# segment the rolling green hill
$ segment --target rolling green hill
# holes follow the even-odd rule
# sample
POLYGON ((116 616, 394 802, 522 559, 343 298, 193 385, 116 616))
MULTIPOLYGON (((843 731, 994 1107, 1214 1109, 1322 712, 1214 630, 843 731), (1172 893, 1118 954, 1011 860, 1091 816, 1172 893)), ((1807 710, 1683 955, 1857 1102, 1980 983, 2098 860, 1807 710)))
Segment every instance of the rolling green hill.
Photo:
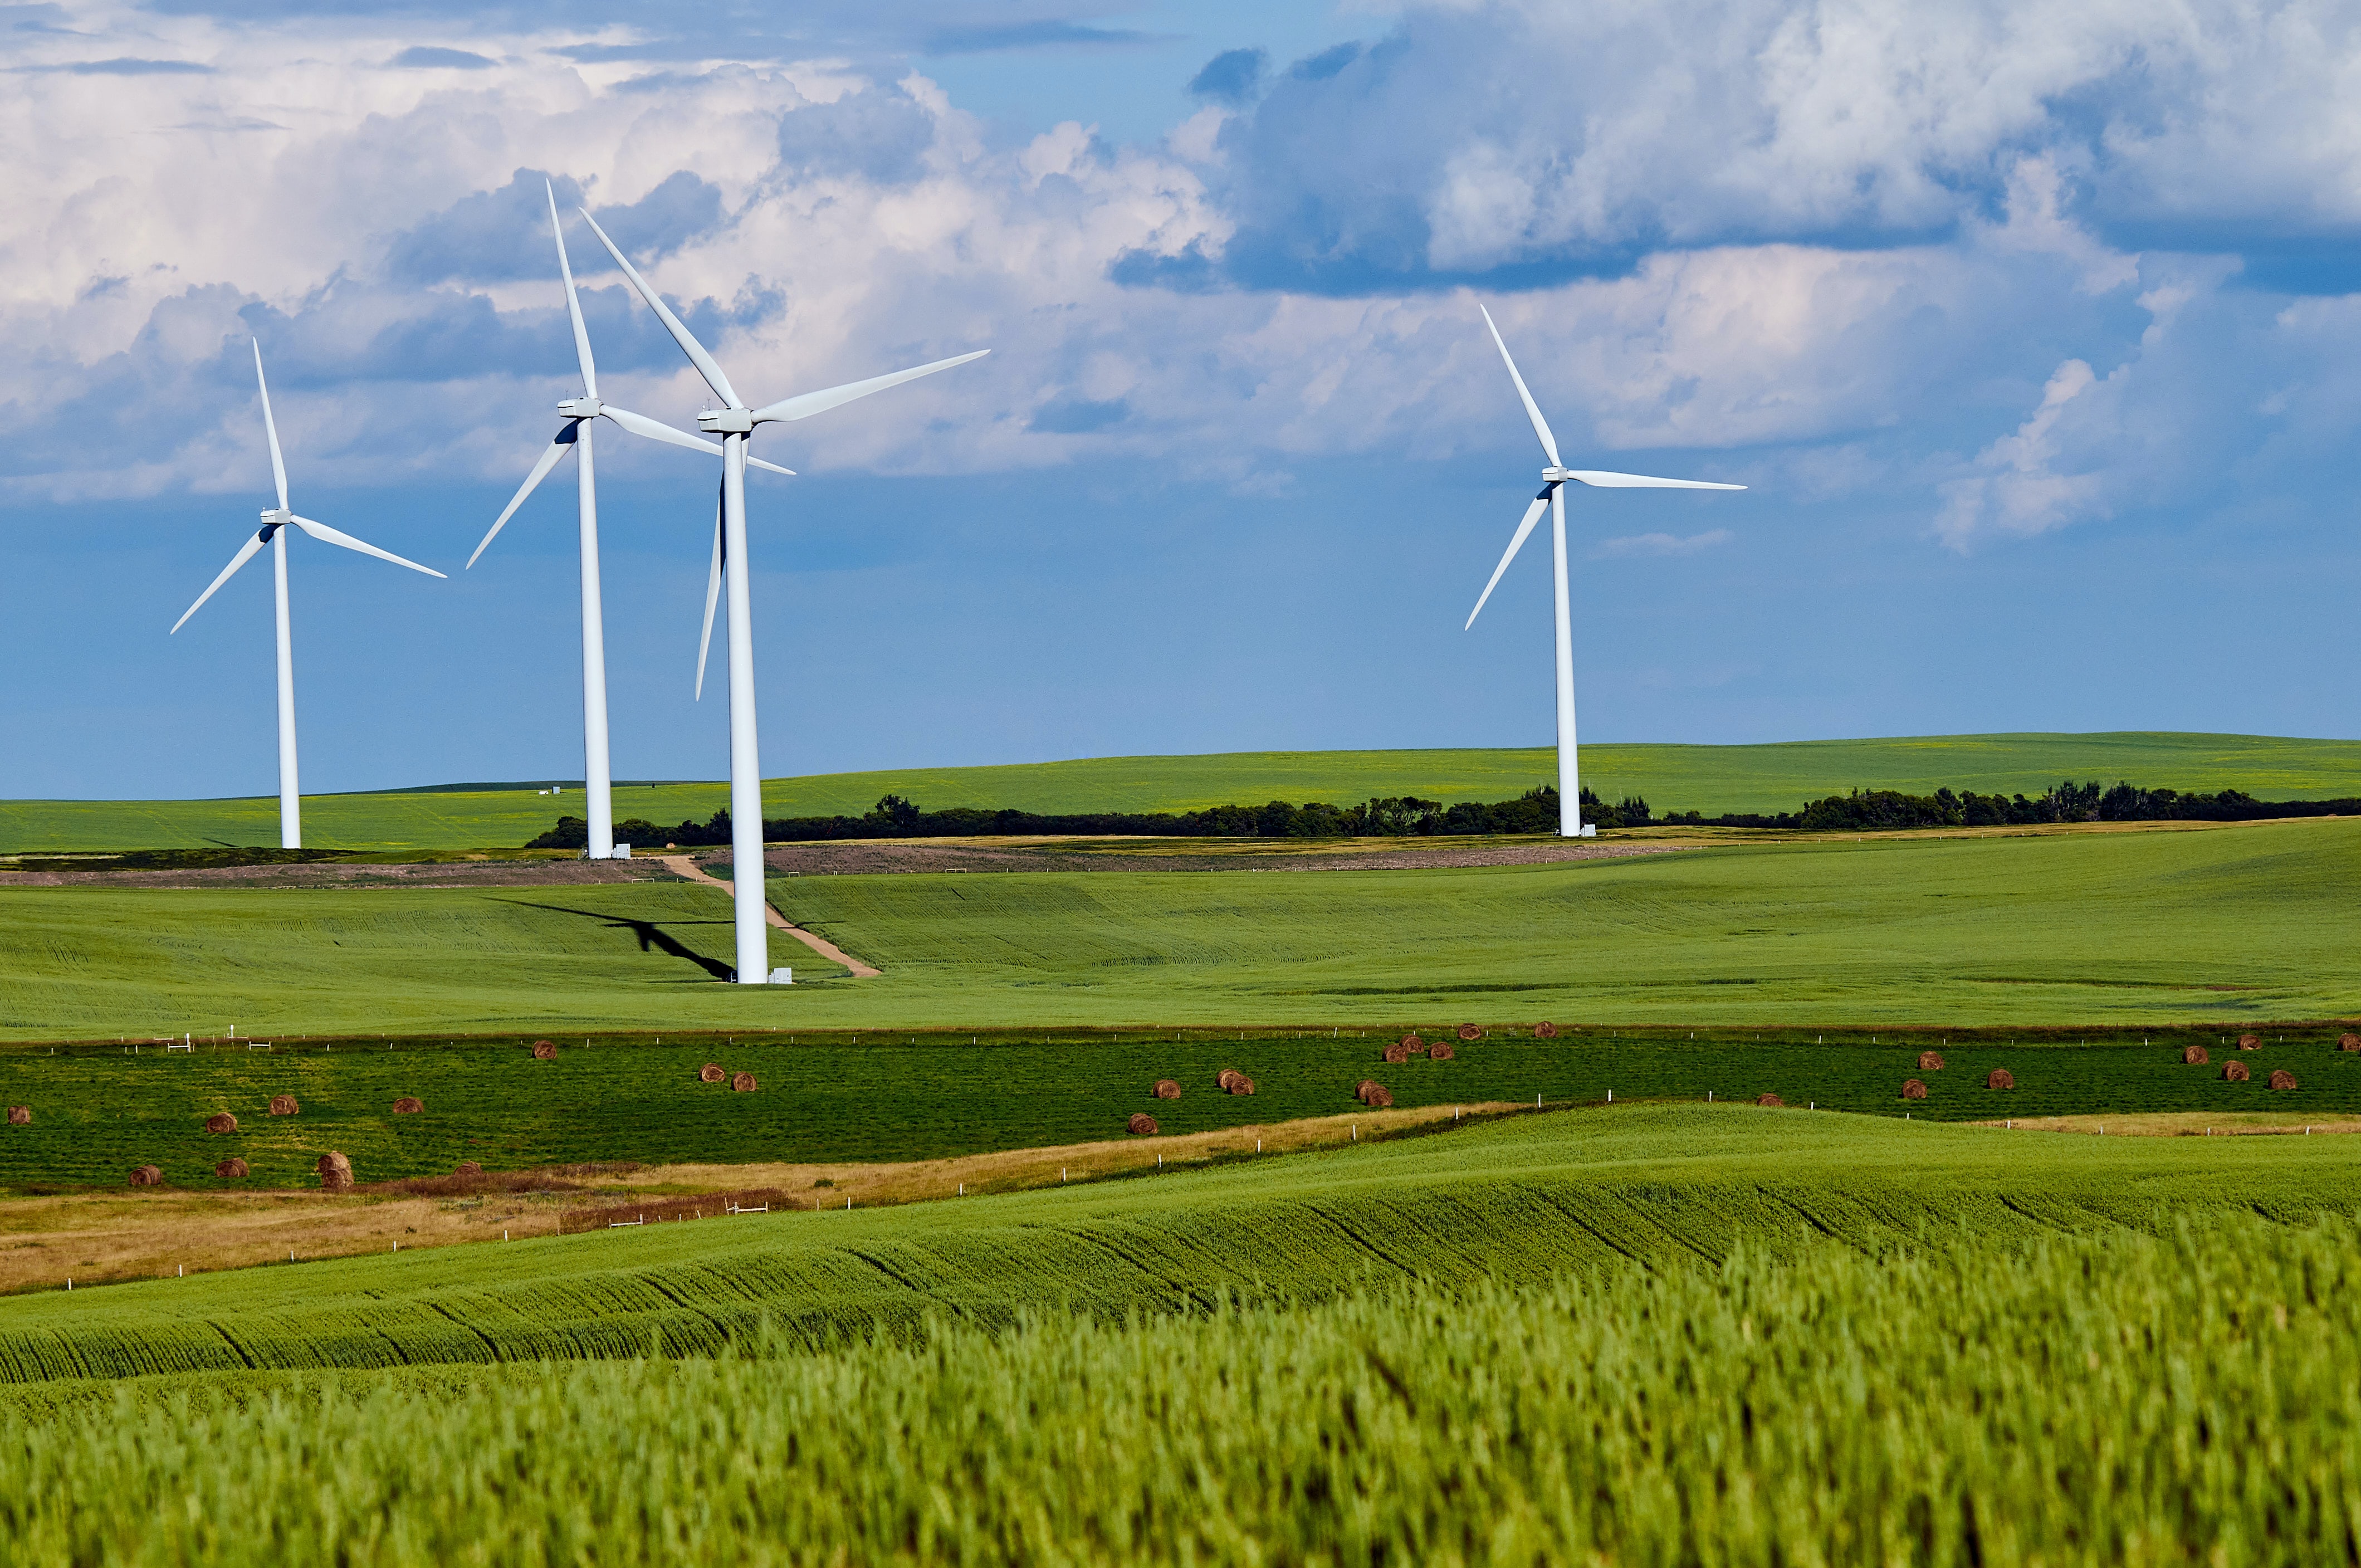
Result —
MULTIPOLYGON (((2361 796, 2361 741, 2157 732, 1893 738, 1737 746, 1599 744, 1584 747, 1585 782, 1608 800, 1642 794, 1658 811, 1773 812, 1857 786, 1928 793, 1938 786, 2033 795, 2068 776, 2186 790, 2235 787, 2268 799, 2361 796)), ((1040 812, 1186 810, 1279 799, 1344 804, 1405 794, 1446 802, 1506 799, 1554 777, 1554 752, 1538 749, 1275 752, 1097 759, 1004 766, 881 771, 775 779, 764 785, 766 817, 860 814, 888 792, 933 808, 1007 806, 1040 812)), ((316 848, 457 849, 518 845, 582 807, 578 786, 555 797, 521 787, 447 788, 311 796, 304 802, 306 841, 316 848)), ((0 801, 0 851, 192 848, 277 842, 276 797, 216 800, 0 801)), ((615 812, 664 825, 706 817, 727 803, 726 785, 719 783, 618 785, 615 812)))
POLYGON ((1903 1244, 2136 1230, 2234 1213, 2300 1220, 2361 1208, 2361 1172, 2342 1138, 2098 1139, 1730 1106, 1562 1112, 1382 1144, 1093 1185, 878 1210, 732 1216, 617 1232, 258 1268, 0 1299, 0 1383, 183 1372, 574 1358, 716 1353, 765 1326, 813 1345, 879 1327, 908 1332, 932 1312, 1003 1326, 1026 1310, 1072 1310, 1106 1319, 1208 1305, 1222 1295, 1309 1299, 1389 1279, 1545 1281, 1567 1269, 1625 1259, 1719 1262, 1737 1245, 1790 1256, 1830 1236, 1872 1251, 1903 1244))
POLYGON ((754 1030, 1163 1024, 1380 1027, 1446 1018, 1763 1025, 2148 1024, 2349 1016, 2361 1010, 2352 954, 2361 948, 2361 820, 2325 819, 2187 829, 1733 845, 1649 857, 1559 864, 1396 871, 846 875, 774 879, 779 907, 885 971, 876 980, 839 979, 775 931, 772 955, 812 983, 742 990, 712 982, 728 958, 729 907, 717 890, 674 883, 555 888, 174 891, 0 887, 0 1038, 43 1039, 207 1034, 486 1033, 530 1029, 754 1030))

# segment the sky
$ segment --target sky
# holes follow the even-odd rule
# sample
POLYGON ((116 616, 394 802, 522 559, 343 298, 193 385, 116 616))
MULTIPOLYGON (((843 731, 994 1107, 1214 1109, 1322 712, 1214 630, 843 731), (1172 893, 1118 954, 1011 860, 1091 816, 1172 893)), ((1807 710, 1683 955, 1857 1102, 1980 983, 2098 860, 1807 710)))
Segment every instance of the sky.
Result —
MULTIPOLYGON (((766 774, 1239 750, 1546 745, 1552 731, 1548 538, 1530 543, 1471 630, 1462 625, 1538 482, 1543 457, 1477 311, 1495 316, 1572 465, 1743 483, 1744 493, 1576 490, 1567 513, 1583 738, 1716 743, 2000 730, 2189 729, 2353 737, 2360 575, 2349 437, 2361 400, 2361 17, 2349 3, 1381 0, 580 5, 63 3, 0 5, 0 127, 10 173, 0 234, 0 796, 267 795, 276 788, 270 575, 264 558, 167 635, 273 499, 251 356, 261 345, 297 511, 450 574, 441 582, 299 537, 289 551, 305 790, 582 776, 576 513, 569 464, 462 570, 578 391, 544 189, 559 194, 605 398, 683 426, 710 398, 573 210, 587 205, 756 403, 982 347, 988 359, 756 437, 755 453, 798 472, 749 480, 758 687, 766 774)), ((616 776, 696 780, 727 773, 725 696, 692 696, 716 464, 601 426, 598 452, 616 776)))

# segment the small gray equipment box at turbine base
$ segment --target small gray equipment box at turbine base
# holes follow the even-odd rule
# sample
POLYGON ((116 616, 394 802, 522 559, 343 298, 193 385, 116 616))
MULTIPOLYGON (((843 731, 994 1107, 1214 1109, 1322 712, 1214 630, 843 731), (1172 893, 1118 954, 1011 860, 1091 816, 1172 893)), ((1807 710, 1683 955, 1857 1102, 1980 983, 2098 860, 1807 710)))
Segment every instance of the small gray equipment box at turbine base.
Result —
POLYGON ((791 967, 774 968, 770 972, 768 983, 778 985, 789 985, 793 983, 791 967))
POLYGON ((620 842, 614 845, 612 858, 618 860, 628 860, 631 858, 631 845, 626 842, 620 842))

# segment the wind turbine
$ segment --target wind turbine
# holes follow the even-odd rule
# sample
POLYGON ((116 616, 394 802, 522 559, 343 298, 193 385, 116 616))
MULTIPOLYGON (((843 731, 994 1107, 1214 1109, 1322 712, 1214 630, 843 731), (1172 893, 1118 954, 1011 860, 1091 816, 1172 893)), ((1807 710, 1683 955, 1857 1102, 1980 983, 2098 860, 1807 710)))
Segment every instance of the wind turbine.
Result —
MULTIPOLYGON (((561 401, 556 408, 566 422, 467 563, 470 569, 505 524, 570 448, 576 453, 579 524, 582 660, 588 840, 585 858, 603 860, 613 858, 611 785, 594 462, 590 421, 602 416, 634 433, 719 456, 721 446, 598 399, 594 359, 563 238, 553 187, 546 181, 553 231, 581 372, 583 397, 561 401)), ((787 475, 793 471, 750 458, 757 466, 787 475)))
POLYGON ((291 514, 286 471, 273 421, 258 340, 253 348, 279 506, 260 512, 261 526, 171 629, 173 633, 267 543, 273 547, 275 570, 278 722, 281 838, 283 849, 301 848, 301 832, 291 624, 285 529, 291 526, 318 540, 365 554, 441 579, 444 575, 320 523, 291 514))
POLYGON ((986 349, 751 408, 735 391, 723 371, 584 209, 582 214, 639 295, 655 313, 723 407, 699 412, 699 429, 722 439, 723 460, 715 562, 708 587, 707 631, 722 577, 726 576, 729 621, 730 771, 736 981, 741 984, 767 983, 769 978, 760 761, 757 733, 744 486, 748 441, 758 424, 806 419, 865 396, 983 356, 986 349))
POLYGON ((1564 484, 1570 481, 1599 488, 1642 488, 1742 491, 1746 486, 1563 467, 1554 437, 1517 368, 1488 311, 1478 304, 1546 456, 1542 488, 1530 506, 1463 630, 1468 630, 1546 508, 1553 513, 1557 747, 1562 837, 1580 837, 1594 831, 1580 823, 1578 763, 1573 673, 1564 484))

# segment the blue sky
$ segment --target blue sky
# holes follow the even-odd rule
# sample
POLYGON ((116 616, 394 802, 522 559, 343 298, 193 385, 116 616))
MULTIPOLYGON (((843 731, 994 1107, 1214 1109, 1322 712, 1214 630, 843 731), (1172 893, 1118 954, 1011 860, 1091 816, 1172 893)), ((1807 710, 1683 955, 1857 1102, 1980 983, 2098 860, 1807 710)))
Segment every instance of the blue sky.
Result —
MULTIPOLYGON (((571 483, 556 475, 470 573, 458 568, 551 433, 571 362, 540 185, 588 203, 757 400, 982 346, 989 360, 759 438, 802 477, 752 483, 759 674, 767 773, 1228 749, 1544 744, 1550 734, 1547 550, 1530 545, 1472 632, 1460 626, 1533 488, 1541 458, 1475 308, 1491 306, 1575 464, 1742 481, 1745 495, 1584 492, 1573 510, 1578 687, 1586 738, 1719 742, 1999 729, 2179 729, 2355 735, 2350 621, 2361 592, 2347 433, 2361 408, 2361 13, 2335 5, 1752 4, 968 5, 467 7, 425 1, 379 5, 0 5, 12 201, 0 214, 0 540, 10 593, 0 624, 0 795, 264 794, 274 786, 269 573, 253 567, 166 638, 270 499, 248 344, 262 342, 298 510, 453 574, 442 584, 301 540, 291 554, 306 789, 580 774, 571 483)), ((706 460, 604 433, 600 461, 618 775, 714 778, 726 768, 723 702, 689 700, 710 517, 706 460)), ((686 425, 700 389, 577 224, 569 235, 609 398, 686 425)))

